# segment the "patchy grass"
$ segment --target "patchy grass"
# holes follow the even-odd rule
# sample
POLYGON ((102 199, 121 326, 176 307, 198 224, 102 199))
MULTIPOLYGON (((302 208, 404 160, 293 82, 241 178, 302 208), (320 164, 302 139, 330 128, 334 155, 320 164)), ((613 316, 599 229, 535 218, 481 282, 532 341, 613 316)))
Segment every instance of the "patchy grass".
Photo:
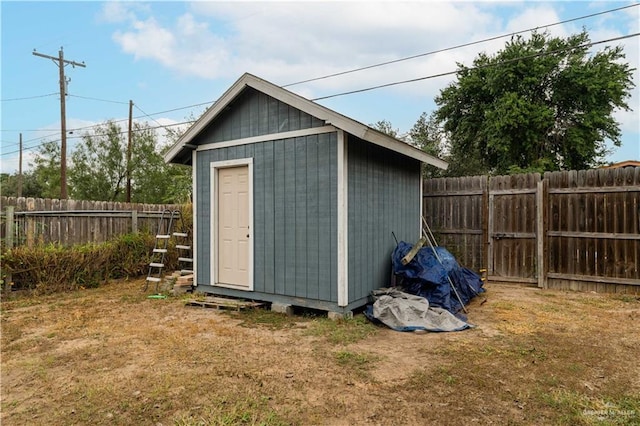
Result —
POLYGON ((370 354, 356 353, 346 350, 341 350, 334 353, 337 364, 354 371, 359 371, 364 372, 371 368, 374 363, 380 358, 370 354))
POLYGON ((313 336, 325 338, 329 342, 335 345, 346 345, 357 342, 375 335, 378 330, 377 327, 369 322, 364 315, 357 315, 350 319, 345 319, 333 320, 326 318, 317 318, 311 322, 306 334, 313 336))
POLYGON ((640 296, 636 295, 620 294, 621 295, 616 295, 612 296, 613 299, 632 304, 632 303, 636 303, 640 301, 640 296))
POLYGON ((594 397, 572 390, 559 389, 542 395, 543 401, 549 406, 563 413, 560 419, 562 424, 573 425, 577 424, 596 425, 636 425, 640 419, 640 397, 633 397, 629 396, 614 400, 607 398, 594 397))
POLYGON ((242 311, 224 311, 231 317, 243 321, 238 325, 249 328, 256 327, 263 327, 272 330, 278 330, 296 327, 301 320, 302 319, 294 316, 287 316, 286 314, 275 312, 262 308, 255 308, 242 311))
POLYGON ((486 303, 474 302, 469 306, 469 319, 478 328, 456 333, 399 333, 369 323, 361 314, 349 320, 332 321, 321 315, 286 316, 261 309, 236 312, 184 306, 184 297, 149 299, 140 292, 141 281, 113 282, 100 288, 59 295, 28 295, 2 300, 1 419, 3 424, 54 425, 84 424, 101 425, 238 425, 375 424, 450 424, 479 424, 640 425, 640 367, 636 359, 640 350, 640 335, 637 330, 640 302, 632 297, 530 290, 515 286, 487 285, 486 303))
POLYGON ((287 425, 287 422, 268 406, 268 398, 255 399, 239 396, 230 398, 225 397, 214 401, 207 407, 198 407, 198 413, 193 413, 181 415, 177 415, 174 421, 174 425, 179 426, 204 426, 217 425, 221 426, 246 425, 274 426, 287 425))

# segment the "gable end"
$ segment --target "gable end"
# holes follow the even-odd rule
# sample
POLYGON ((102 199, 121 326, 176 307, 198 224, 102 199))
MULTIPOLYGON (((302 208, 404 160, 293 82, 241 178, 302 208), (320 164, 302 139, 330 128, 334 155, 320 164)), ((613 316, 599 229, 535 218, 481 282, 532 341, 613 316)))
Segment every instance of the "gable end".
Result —
POLYGON ((304 129, 320 127, 325 125, 324 121, 248 86, 214 118, 191 143, 198 145, 243 139, 271 134, 276 134, 304 129))

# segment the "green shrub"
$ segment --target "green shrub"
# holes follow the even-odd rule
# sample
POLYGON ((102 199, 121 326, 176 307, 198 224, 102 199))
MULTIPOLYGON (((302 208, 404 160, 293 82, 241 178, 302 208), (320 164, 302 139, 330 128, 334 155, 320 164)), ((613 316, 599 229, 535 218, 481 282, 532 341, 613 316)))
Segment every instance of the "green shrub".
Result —
POLYGON ((111 254, 109 266, 109 276, 112 278, 118 278, 131 277, 143 275, 147 272, 149 264, 151 260, 151 251, 154 245, 154 241, 152 236, 148 234, 126 234, 115 239, 107 243, 110 247, 111 254))
MULTIPOLYGON (((122 235, 108 242, 100 244, 87 244, 68 247, 53 244, 33 247, 22 246, 14 248, 4 253, 2 257, 3 274, 11 273, 13 283, 7 283, 18 289, 34 290, 40 293, 50 293, 75 290, 81 287, 87 288, 94 287, 111 278, 137 277, 147 273, 155 241, 153 235, 140 233, 122 235)), ((165 262, 167 270, 175 269, 177 265, 177 255, 174 250, 170 250, 165 262)))

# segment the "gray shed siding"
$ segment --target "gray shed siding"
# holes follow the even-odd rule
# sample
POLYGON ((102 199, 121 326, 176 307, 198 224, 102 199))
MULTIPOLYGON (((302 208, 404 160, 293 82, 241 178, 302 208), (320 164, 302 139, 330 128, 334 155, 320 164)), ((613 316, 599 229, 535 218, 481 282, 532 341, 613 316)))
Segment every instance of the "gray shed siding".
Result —
POLYGON ((253 157, 254 221, 253 231, 254 253, 254 292, 303 298, 337 303, 337 134, 334 132, 288 139, 270 141, 198 152, 196 157, 197 177, 197 196, 196 211, 198 223, 197 256, 196 263, 198 284, 213 285, 210 273, 210 256, 212 249, 210 235, 212 219, 210 213, 211 182, 210 167, 211 162, 253 157))
POLYGON ((421 164, 417 161, 349 135, 348 140, 348 268, 349 294, 348 298, 350 303, 367 297, 372 290, 389 285, 391 274, 391 254, 396 245, 392 233, 394 232, 399 241, 415 242, 419 237, 421 196, 420 191, 421 164))
POLYGON ((211 143, 233 140, 284 132, 324 126, 324 122, 304 112, 252 88, 247 87, 194 141, 196 144, 211 143))

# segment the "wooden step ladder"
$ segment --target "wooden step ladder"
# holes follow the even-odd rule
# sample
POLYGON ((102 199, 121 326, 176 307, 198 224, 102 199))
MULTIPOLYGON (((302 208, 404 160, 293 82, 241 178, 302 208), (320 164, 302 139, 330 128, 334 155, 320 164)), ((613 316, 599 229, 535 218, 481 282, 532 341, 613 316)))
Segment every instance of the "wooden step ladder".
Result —
POLYGON ((176 246, 175 246, 178 251, 178 261, 179 265, 180 275, 186 275, 193 274, 193 260, 191 243, 190 242, 191 240, 187 232, 173 232, 173 235, 176 241, 176 246))
POLYGON ((163 277, 163 270, 165 266, 165 260, 168 250, 171 231, 175 220, 180 216, 180 212, 176 210, 167 210, 163 211, 159 219, 157 232, 155 238, 155 243, 149 268, 143 291, 147 291, 150 282, 155 283, 155 291, 159 293, 159 287, 163 277))

